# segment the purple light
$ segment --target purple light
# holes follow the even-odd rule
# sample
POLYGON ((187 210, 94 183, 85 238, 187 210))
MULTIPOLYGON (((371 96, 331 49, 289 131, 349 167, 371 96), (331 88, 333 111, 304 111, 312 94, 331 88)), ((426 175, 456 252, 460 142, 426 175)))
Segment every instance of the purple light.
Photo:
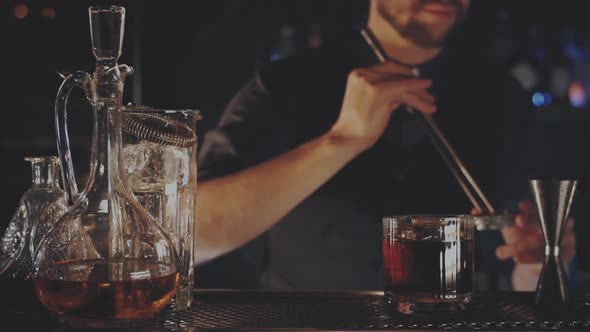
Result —
POLYGON ((587 102, 587 96, 585 88, 582 82, 578 81, 571 83, 569 90, 569 97, 571 105, 575 107, 583 107, 587 102))

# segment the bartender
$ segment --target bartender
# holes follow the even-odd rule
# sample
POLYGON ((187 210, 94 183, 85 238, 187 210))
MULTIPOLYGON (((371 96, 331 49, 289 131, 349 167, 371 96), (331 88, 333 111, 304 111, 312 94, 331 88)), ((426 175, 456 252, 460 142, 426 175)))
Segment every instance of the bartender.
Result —
MULTIPOLYGON (((544 243, 533 204, 527 198, 525 174, 519 174, 519 150, 522 146, 522 134, 530 114, 528 95, 507 72, 489 63, 461 39, 463 26, 471 4, 471 0, 370 0, 366 25, 383 48, 389 61, 381 63, 357 30, 345 38, 268 65, 258 72, 230 101, 215 129, 207 133, 199 155, 199 187, 197 196, 197 261, 202 263, 241 247, 240 255, 256 272, 256 287, 279 290, 326 289, 382 289, 381 218, 386 215, 436 213, 468 214, 472 207, 430 141, 418 114, 407 113, 404 104, 421 113, 433 115, 484 191, 490 194, 494 205, 518 213, 515 225, 502 230, 502 238, 478 242, 482 252, 494 254, 497 262, 512 260, 511 285, 516 290, 534 290, 544 253, 544 243), (412 69, 419 69, 420 78, 414 77, 412 69)), ((574 258, 576 244, 571 221, 564 239, 562 254, 566 265, 574 258)))

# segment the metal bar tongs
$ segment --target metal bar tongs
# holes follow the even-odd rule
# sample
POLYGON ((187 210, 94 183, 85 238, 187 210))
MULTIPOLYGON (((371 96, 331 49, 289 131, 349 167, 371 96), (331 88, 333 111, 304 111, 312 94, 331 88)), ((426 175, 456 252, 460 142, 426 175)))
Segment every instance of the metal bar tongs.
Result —
MULTIPOLYGON (((477 230, 491 229, 495 229, 512 224, 515 216, 498 214, 494 208, 455 151, 432 116, 423 113, 419 113, 429 131, 429 136, 433 144, 445 162, 447 166, 466 195, 471 202, 474 208, 482 214, 477 217, 475 222, 477 230)), ((372 33, 368 28, 362 28, 361 34, 381 63, 387 62, 388 60, 385 53, 372 33)), ((408 111, 413 112, 415 111, 408 107, 408 111)), ((417 77, 418 72, 414 71, 417 77)))

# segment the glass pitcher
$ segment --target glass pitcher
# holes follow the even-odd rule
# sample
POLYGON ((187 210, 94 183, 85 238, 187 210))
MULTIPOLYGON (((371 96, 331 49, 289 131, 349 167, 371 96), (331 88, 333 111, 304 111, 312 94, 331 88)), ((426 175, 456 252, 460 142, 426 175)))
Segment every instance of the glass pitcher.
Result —
POLYGON ((186 109, 179 110, 157 109, 141 105, 127 105, 123 112, 123 148, 125 177, 129 187, 139 201, 158 222, 172 236, 179 259, 178 270, 180 278, 179 287, 171 302, 174 309, 184 309, 191 306, 194 288, 195 215, 196 211, 197 175, 197 123, 202 117, 198 110, 186 109))
POLYGON ((82 322, 86 326, 106 326, 114 319, 141 319, 150 317, 165 307, 171 300, 178 286, 177 255, 170 237, 139 203, 127 185, 123 174, 121 128, 122 95, 125 77, 133 72, 132 68, 117 63, 122 47, 125 13, 125 8, 117 6, 98 6, 89 8, 92 49, 97 61, 94 73, 77 72, 66 77, 57 94, 56 107, 56 118, 58 149, 63 168, 64 187, 71 205, 70 210, 58 220, 55 227, 43 238, 35 255, 33 280, 38 298, 45 307, 62 317, 62 321, 76 323, 82 322), (69 94, 75 85, 83 87, 87 97, 93 107, 93 131, 90 170, 87 182, 82 192, 78 193, 73 169, 67 129, 67 112, 66 105, 69 94))

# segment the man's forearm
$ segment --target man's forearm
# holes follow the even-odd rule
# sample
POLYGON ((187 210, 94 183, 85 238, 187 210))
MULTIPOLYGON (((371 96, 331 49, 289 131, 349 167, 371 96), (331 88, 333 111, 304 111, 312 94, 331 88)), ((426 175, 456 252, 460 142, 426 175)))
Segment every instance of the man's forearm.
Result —
POLYGON ((271 227, 297 205, 328 180, 347 163, 362 151, 362 145, 355 141, 330 134, 326 134, 308 142, 295 149, 268 161, 231 175, 200 182, 197 191, 197 224, 196 228, 197 248, 196 252, 197 264, 225 253, 242 245, 253 239, 271 227))

